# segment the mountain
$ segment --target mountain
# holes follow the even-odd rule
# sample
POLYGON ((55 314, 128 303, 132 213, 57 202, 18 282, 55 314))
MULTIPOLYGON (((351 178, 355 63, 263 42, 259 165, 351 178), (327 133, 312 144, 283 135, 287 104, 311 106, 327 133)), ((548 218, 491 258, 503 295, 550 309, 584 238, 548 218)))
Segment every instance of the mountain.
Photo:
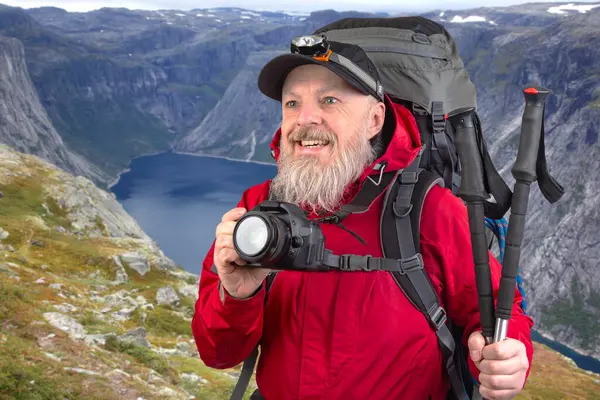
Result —
POLYGON ((199 359, 191 331, 191 325, 199 277, 182 270, 169 259, 126 212, 110 193, 98 188, 86 178, 72 176, 38 157, 17 152, 5 145, 0 145, 0 349, 0 399, 149 399, 224 398, 230 391, 239 369, 217 371, 207 368, 199 359))
POLYGON ((71 13, 51 7, 26 10, 10 7, 0 7, 0 35, 16 38, 24 43, 28 69, 42 104, 64 142, 83 156, 85 160, 111 178, 87 176, 104 187, 127 167, 131 159, 138 156, 168 150, 183 136, 199 126, 247 64, 249 57, 253 52, 287 47, 290 35, 298 34, 341 15, 357 16, 366 14, 350 12, 340 14, 327 10, 307 15, 291 13, 258 12, 236 8, 221 8, 183 12, 175 10, 151 11, 135 11, 105 8, 87 13, 71 13))
MULTIPOLYGON (((165 74, 142 61, 131 61, 127 55, 109 54, 95 46, 45 28, 22 10, 3 6, 0 10, 0 35, 18 39, 24 44, 28 69, 41 102, 48 114, 51 122, 66 144, 103 172, 106 177, 102 179, 90 176, 95 182, 107 184, 120 171, 124 169, 133 157, 166 149, 172 136, 167 126, 151 113, 153 109, 145 103, 145 97, 149 92, 152 97, 165 80, 165 74)), ((167 91, 163 96, 170 96, 167 91)))
MULTIPOLYGON (((110 194, 96 187, 86 178, 72 176, 38 157, 17 152, 5 145, 0 146, 0 300, 0 400, 27 398, 50 400, 61 398, 106 400, 111 399, 228 399, 241 369, 214 370, 205 366, 199 358, 191 332, 191 321, 197 296, 198 276, 182 270, 163 254, 110 194)), ((537 399, 551 394, 557 398, 591 398, 600 386, 600 376, 582 371, 567 359, 544 346, 535 343, 535 359, 529 383, 518 399, 537 399)), ((252 379, 246 398, 256 386, 252 379)))
POLYGON ((272 138, 272 132, 276 131, 281 111, 279 105, 256 90, 257 78, 261 68, 268 60, 281 52, 275 51, 260 51, 250 54, 244 67, 234 79, 222 97, 204 119, 201 124, 174 145, 174 151, 198 154, 225 154, 232 158, 250 160, 270 160, 270 150, 269 145, 272 138))
MULTIPOLYGON (((65 145, 91 172, 77 171, 102 186, 124 169, 133 157, 173 148, 178 152, 221 156, 272 162, 268 146, 280 117, 279 103, 264 98, 256 87, 256 76, 263 63, 275 54, 288 51, 290 37, 311 31, 338 18, 370 14, 327 10, 307 14, 263 12, 234 8, 146 11, 107 8, 87 13, 69 13, 56 8, 23 9, 4 7, 0 9, 0 35, 18 39, 24 46, 26 67, 42 107, 65 145)), ((511 169, 515 157, 524 102, 522 91, 528 85, 542 85, 552 90, 545 114, 546 148, 550 172, 565 186, 566 194, 556 205, 547 204, 534 184, 529 208, 521 264, 529 309, 536 322, 536 329, 584 354, 600 357, 600 290, 599 249, 598 181, 593 172, 599 168, 600 52, 595 40, 600 32, 600 4, 534 3, 508 7, 488 7, 457 11, 440 9, 424 15, 445 25, 456 38, 467 69, 477 89, 479 111, 492 159, 512 187, 511 169)), ((1 135, 3 141, 13 145, 26 141, 14 135, 36 135, 12 131, 11 136, 1 135)), ((35 92, 11 88, 12 93, 29 93, 21 103, 35 105, 35 92)), ((20 147, 26 152, 36 154, 36 146, 20 147)), ((19 116, 20 120, 32 119, 26 111, 19 116)))
MULTIPOLYGON (((518 144, 524 101, 522 90, 529 85, 541 85, 554 91, 547 101, 545 117, 545 145, 549 170, 565 188, 565 196, 555 205, 548 204, 536 187, 532 190, 521 256, 522 272, 528 295, 528 303, 539 331, 585 354, 600 358, 600 281, 599 258, 600 202, 596 194, 600 188, 600 182, 591 172, 600 168, 600 147, 598 143, 600 128, 600 70, 597 66, 600 59, 600 49, 593 44, 600 31, 600 7, 589 12, 566 15, 558 14, 558 18, 548 24, 520 29, 501 26, 460 27, 451 30, 460 40, 467 38, 465 49, 467 68, 477 87, 478 103, 492 158, 512 188, 514 180, 510 174, 518 144)), ((491 18, 497 22, 503 14, 492 14, 491 18)))

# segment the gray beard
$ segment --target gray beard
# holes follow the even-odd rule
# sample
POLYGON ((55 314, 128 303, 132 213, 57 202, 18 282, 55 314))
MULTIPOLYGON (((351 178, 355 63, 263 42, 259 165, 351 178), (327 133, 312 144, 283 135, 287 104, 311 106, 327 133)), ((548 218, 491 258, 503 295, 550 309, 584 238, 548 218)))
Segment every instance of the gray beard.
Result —
POLYGON ((271 182, 271 194, 276 200, 292 203, 317 214, 335 211, 339 206, 351 184, 359 178, 365 168, 376 159, 376 151, 366 137, 363 130, 350 142, 346 143, 345 147, 341 148, 335 140, 335 136, 321 130, 306 131, 297 135, 291 135, 290 140, 299 137, 323 138, 329 140, 332 145, 331 160, 327 165, 322 165, 318 157, 314 156, 302 156, 294 158, 292 153, 293 147, 289 142, 287 147, 282 144, 280 153, 278 173, 271 182))

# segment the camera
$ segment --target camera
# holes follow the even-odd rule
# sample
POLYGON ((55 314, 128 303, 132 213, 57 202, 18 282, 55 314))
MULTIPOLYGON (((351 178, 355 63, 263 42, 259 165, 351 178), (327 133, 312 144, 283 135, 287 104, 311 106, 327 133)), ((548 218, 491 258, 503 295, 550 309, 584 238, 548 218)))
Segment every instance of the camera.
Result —
POLYGON ((325 238, 318 223, 309 220, 305 212, 298 206, 290 203, 268 200, 259 204, 238 220, 234 228, 233 239, 235 250, 242 259, 248 262, 247 267, 262 267, 275 269, 326 271, 331 269, 323 263, 325 255, 325 238))

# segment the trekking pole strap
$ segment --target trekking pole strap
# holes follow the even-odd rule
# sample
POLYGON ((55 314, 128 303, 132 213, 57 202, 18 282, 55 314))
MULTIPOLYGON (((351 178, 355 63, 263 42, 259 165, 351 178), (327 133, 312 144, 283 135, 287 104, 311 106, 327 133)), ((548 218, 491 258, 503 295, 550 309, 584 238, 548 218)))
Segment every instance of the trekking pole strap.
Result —
POLYGON ((564 188, 549 172, 546 159, 544 138, 545 134, 544 121, 542 118, 542 127, 536 163, 536 172, 539 188, 544 197, 552 204, 558 201, 564 195, 564 188))

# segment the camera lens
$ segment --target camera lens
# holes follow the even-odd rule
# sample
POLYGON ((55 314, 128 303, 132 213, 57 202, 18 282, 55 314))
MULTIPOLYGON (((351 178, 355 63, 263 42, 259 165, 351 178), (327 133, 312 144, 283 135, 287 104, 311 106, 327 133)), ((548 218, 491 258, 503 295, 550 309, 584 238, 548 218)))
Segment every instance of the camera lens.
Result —
POLYGON ((240 222, 237 228, 235 237, 239 250, 248 256, 254 256, 264 251, 269 241, 269 228, 265 220, 258 216, 249 216, 240 222))
POLYGON ((252 263, 275 263, 287 253, 291 244, 291 236, 286 222, 277 216, 268 213, 259 212, 245 215, 236 225, 233 235, 234 246, 239 256, 243 259, 252 263))

